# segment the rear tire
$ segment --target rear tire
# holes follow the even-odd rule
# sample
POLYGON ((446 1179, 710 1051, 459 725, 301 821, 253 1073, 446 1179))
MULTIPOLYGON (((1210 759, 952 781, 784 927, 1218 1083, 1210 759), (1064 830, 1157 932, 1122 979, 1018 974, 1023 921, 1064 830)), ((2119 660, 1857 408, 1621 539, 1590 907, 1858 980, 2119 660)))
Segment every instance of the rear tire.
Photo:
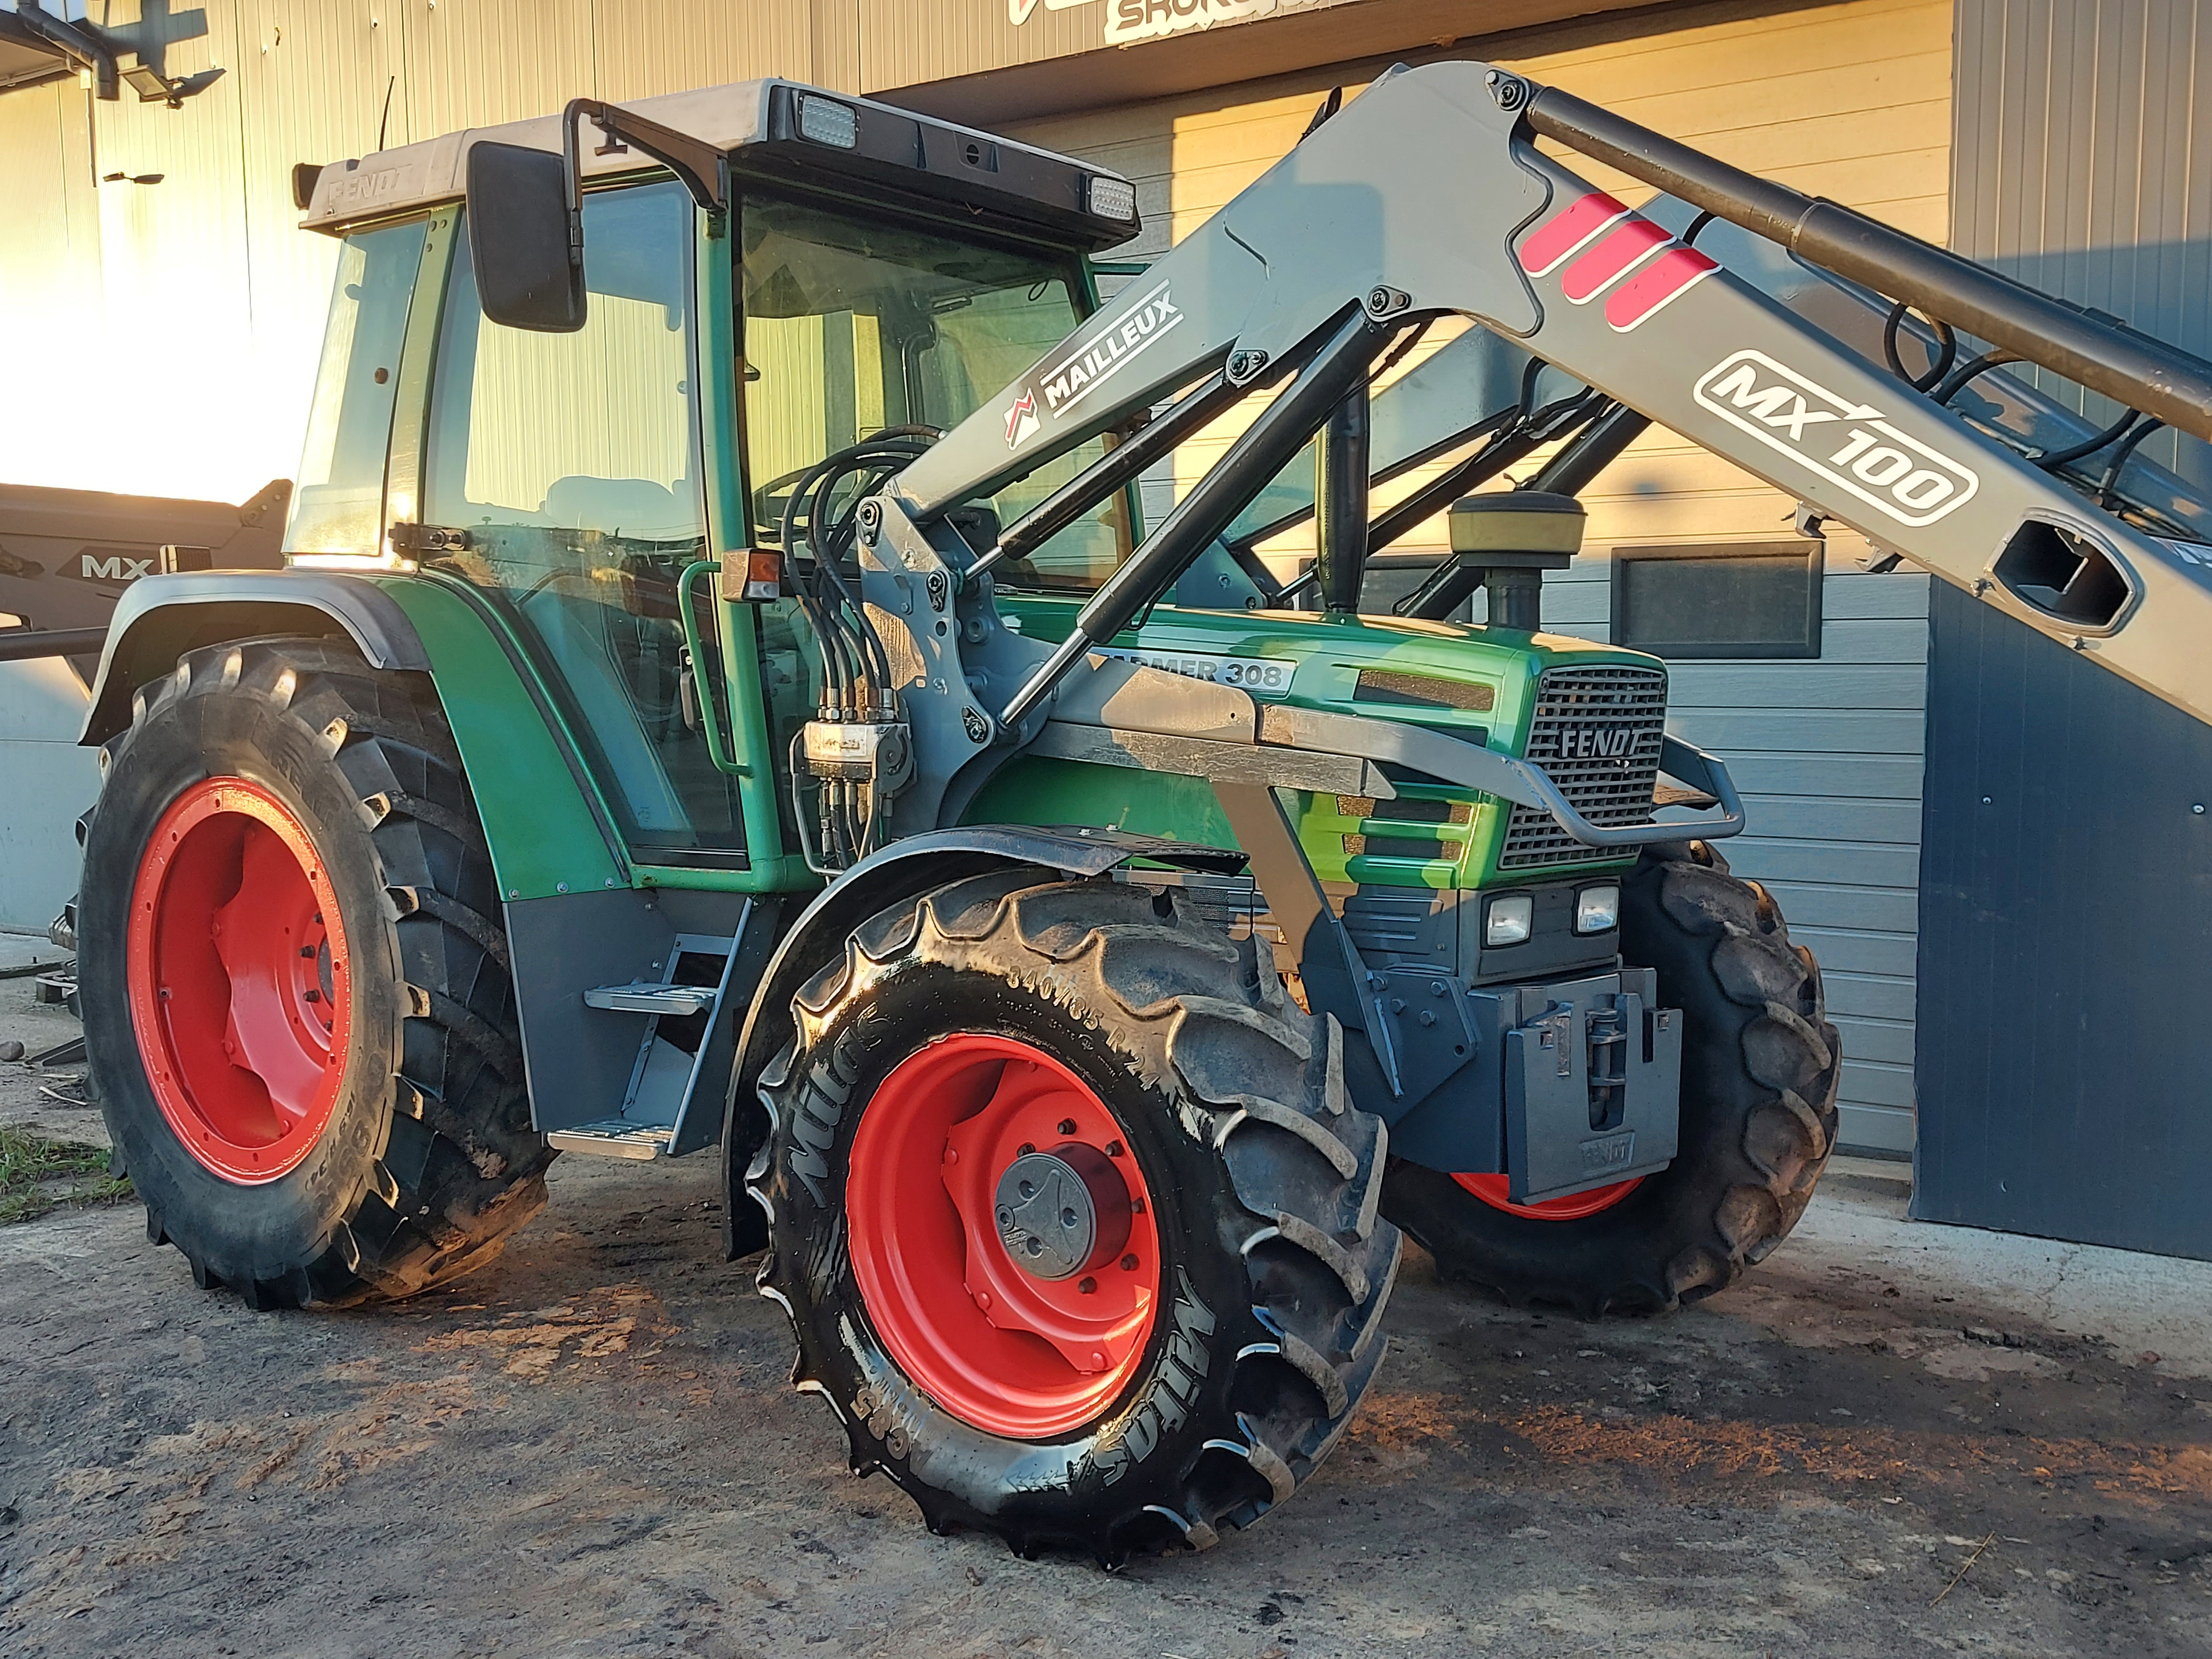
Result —
POLYGON ((1019 868, 963 879, 885 910, 861 927, 794 1000, 795 1040, 761 1080, 773 1127, 747 1177, 771 1230, 758 1285, 791 1315, 799 1345, 794 1381, 827 1401, 848 1434, 854 1469, 885 1472, 916 1500, 930 1528, 991 1531, 1025 1556, 1050 1547, 1090 1551, 1108 1565, 1159 1547, 1206 1547, 1282 1502, 1327 1455, 1357 1407, 1384 1350, 1380 1322, 1399 1259, 1397 1231, 1376 1218, 1386 1145, 1381 1121, 1346 1105, 1338 1029, 1299 1013, 1252 952, 1139 887, 1019 868), (998 1181, 1005 1155, 973 1138, 1026 1077, 1052 1073, 1070 1104, 1060 1133, 1091 1114, 1139 1198, 1126 1256, 1097 1267, 1097 1301, 1118 1289, 1117 1270, 1143 1271, 1158 1288, 1121 1370, 1060 1361, 1035 1328, 1009 1324, 1013 1268, 988 1256, 1002 1239, 959 1206, 958 1152, 998 1181), (915 1091, 903 1080, 951 1055, 994 1046, 1036 1057, 915 1091), (892 1273, 936 1310, 919 1334, 906 1304, 872 1305, 864 1286, 892 1273), (889 1189, 908 1230, 890 1250, 879 1239, 889 1189), (933 1109, 951 1128, 884 1141, 933 1109), (903 1149, 890 1170, 868 1164, 887 1143, 903 1149), (998 1298, 976 1290, 995 1271, 998 1298))
POLYGON ((1394 1159, 1385 1185, 1383 1212, 1432 1253, 1442 1276, 1492 1291, 1510 1304, 1560 1304, 1591 1318, 1608 1312, 1671 1310, 1723 1290, 1787 1237, 1808 1203, 1833 1144, 1840 1058, 1837 1030, 1826 1021, 1819 968, 1808 951, 1791 944, 1779 908, 1760 884, 1733 877, 1724 860, 1705 842, 1648 847, 1622 889, 1622 951, 1626 963, 1657 969, 1661 1003, 1682 1009, 1685 1021, 1679 1152, 1666 1171, 1641 1180, 1596 1212, 1561 1219, 1510 1212, 1470 1193, 1450 1175, 1394 1159))
POLYGON ((355 1304, 410 1295, 482 1265, 543 1203, 550 1149, 531 1128, 495 877, 453 740, 427 680, 374 671, 349 649, 326 641, 277 637, 196 650, 135 699, 132 726, 106 747, 104 789, 88 827, 80 921, 81 988, 89 1066, 107 1126, 147 1210, 149 1238, 179 1248, 202 1287, 232 1286, 254 1308, 355 1304), (307 1058, 327 1067, 296 1124, 257 1108, 289 1097, 259 1048, 233 1066, 222 1056, 288 1022, 311 1039, 307 1058), (291 963, 301 983, 284 984, 284 961, 313 951, 260 915, 270 888, 311 892, 314 935, 328 934, 321 963, 291 963), (245 961, 231 941, 256 927, 283 946, 245 961), (194 865, 176 849, 202 831, 215 838, 194 865), (285 836, 294 848, 290 866, 271 849, 285 836))

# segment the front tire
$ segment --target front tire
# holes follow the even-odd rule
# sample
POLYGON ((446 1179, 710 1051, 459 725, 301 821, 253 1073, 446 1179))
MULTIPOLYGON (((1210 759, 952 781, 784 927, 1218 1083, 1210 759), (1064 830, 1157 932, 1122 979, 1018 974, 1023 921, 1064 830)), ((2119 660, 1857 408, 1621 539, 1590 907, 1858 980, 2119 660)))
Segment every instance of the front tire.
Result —
POLYGON ((761 1080, 773 1126, 747 1176, 771 1234, 758 1284, 791 1314, 799 1345, 795 1382, 827 1400, 847 1432, 854 1470, 885 1472, 915 1499, 931 1528, 992 1531, 1026 1556, 1049 1547, 1088 1550, 1109 1565, 1145 1549, 1214 1543, 1221 1526, 1247 1526, 1287 1497, 1330 1450, 1375 1374, 1400 1239, 1376 1214, 1386 1148, 1382 1123, 1346 1103, 1338 1029, 1300 1014, 1250 949, 1179 913, 1168 896, 1109 880, 1067 882, 1026 867, 961 880, 883 911, 794 1000, 795 1040, 761 1080), (1095 1259, 1037 1265, 1039 1237, 1011 1212, 1031 1195, 1013 1161, 1048 1153, 1096 1215, 1121 1218, 1095 1259))
POLYGON ((1442 1276, 1490 1291, 1511 1304, 1559 1304, 1592 1318, 1608 1312, 1671 1310, 1725 1288, 1781 1243, 1802 1213, 1834 1144, 1840 1062, 1838 1033, 1826 1019, 1819 968, 1809 951, 1791 943, 1778 907, 1760 884, 1733 877, 1725 860, 1705 842, 1648 847, 1623 886, 1621 927, 1624 960, 1657 969, 1660 1000, 1685 1016, 1678 1155, 1660 1175, 1536 1206, 1506 1205, 1501 1177, 1461 1176, 1394 1160, 1385 1183, 1383 1212, 1432 1253, 1442 1276))
POLYGON ((483 1263, 543 1203, 550 1149, 531 1130, 496 882, 456 750, 427 681, 374 671, 352 651, 320 639, 266 639, 200 649, 135 699, 132 726, 108 746, 103 791, 88 826, 79 934, 82 1008, 91 1071, 108 1129, 146 1206, 149 1238, 179 1248, 201 1286, 231 1285, 255 1308, 354 1304, 410 1295, 483 1263))

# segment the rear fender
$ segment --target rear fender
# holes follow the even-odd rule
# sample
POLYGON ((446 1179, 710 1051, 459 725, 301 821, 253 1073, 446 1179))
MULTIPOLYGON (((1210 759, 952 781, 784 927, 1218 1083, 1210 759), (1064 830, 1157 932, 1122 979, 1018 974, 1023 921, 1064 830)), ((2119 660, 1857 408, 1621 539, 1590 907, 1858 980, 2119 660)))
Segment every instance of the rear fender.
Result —
POLYGON ((816 896, 777 945, 741 1030, 726 1101, 723 1139, 725 1249, 732 1261, 765 1243, 764 1221, 745 1191, 744 1175, 766 1123, 756 1094, 760 1073, 791 1036, 791 1000, 861 923, 885 908, 932 889, 991 870, 1023 866, 1073 878, 1098 876, 1138 856, 1201 868, 1238 870, 1245 861, 1239 853, 1114 831, 1056 830, 1016 824, 951 828, 903 838, 848 869, 816 896))
POLYGON ((132 696, 137 688, 172 671, 181 656, 196 648, 231 640, 278 635, 347 638, 374 667, 427 672, 432 665, 411 622, 398 605, 372 581, 344 574, 289 570, 258 572, 228 570, 145 576, 132 583, 118 604, 109 626, 80 744, 97 747, 129 726, 132 696))

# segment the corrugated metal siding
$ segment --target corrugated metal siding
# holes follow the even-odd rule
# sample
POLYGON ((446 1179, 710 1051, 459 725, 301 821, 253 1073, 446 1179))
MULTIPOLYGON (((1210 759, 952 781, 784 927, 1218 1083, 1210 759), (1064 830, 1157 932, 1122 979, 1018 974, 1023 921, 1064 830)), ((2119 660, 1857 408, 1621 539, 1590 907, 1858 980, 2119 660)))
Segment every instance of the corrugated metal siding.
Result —
POLYGON ((0 664, 0 778, 7 781, 0 812, 0 930, 44 931, 76 889, 81 860, 73 828, 76 818, 96 798, 100 782, 96 752, 76 744, 89 702, 82 684, 64 661, 49 659, 0 664))
MULTIPOLYGON (((1920 1094, 1925 1104, 1913 1203, 1917 1216, 2138 1249, 2212 1257, 2212 1217, 2199 1172, 2212 1146, 2192 1033, 2207 992, 2202 939, 2212 900, 2205 781, 2212 770, 2212 731, 1968 595, 1944 588, 1935 606, 1929 728, 1925 927, 1920 945, 1920 1094)), ((2203 355, 2212 350, 2212 6, 2198 0, 1960 0, 1953 246, 2044 289, 2118 314, 2145 331, 2203 355)), ((2143 451, 2212 487, 2212 448, 2161 432, 2143 451)), ((2110 403, 2048 378, 2045 388, 2103 418, 2110 403)))
MULTIPOLYGON (((671 7, 665 0, 592 0, 592 29, 599 97, 616 100, 721 84, 772 75, 797 75, 814 57, 811 14, 806 0, 743 0, 743 3, 671 7)), ((814 10, 830 9, 826 0, 814 10)))
MULTIPOLYGON (((1845 1037, 1845 1142, 1898 1151, 1911 1146, 1912 1026, 1927 602, 1925 577, 1856 574, 1865 543, 1844 531, 1831 537, 1824 653, 1818 661, 1674 664, 1674 723, 1682 734, 1738 762, 1758 832, 1729 845, 1735 867, 1769 884, 1827 970, 1831 1010, 1845 1037)), ((1743 166, 1869 210, 1915 234, 1942 240, 1948 222, 1951 12, 1948 0, 1857 0, 1853 3, 1782 9, 1731 3, 1530 31, 1430 53, 1503 61, 1743 166)), ((1027 124, 1018 136, 1094 158, 1136 178, 1147 223, 1139 258, 1192 231, 1294 144, 1331 85, 1355 90, 1389 64, 1370 60, 1132 107, 1027 124)), ((1770 539, 1785 531, 1790 500, 1674 434, 1654 430, 1587 490, 1589 551, 1556 597, 1562 630, 1604 637, 1613 545, 1770 539)), ((1237 430, 1229 422, 1186 447, 1178 468, 1186 483, 1237 430)), ((1640 202, 1650 191, 1577 161, 1595 181, 1640 202)), ((1174 489, 1164 476, 1146 480, 1147 516, 1158 517, 1174 489)), ((1443 550, 1440 521, 1401 544, 1407 550, 1443 550)), ((1286 536, 1274 550, 1295 556, 1298 538, 1286 536)), ((1436 330, 1422 355, 1450 337, 1436 330)))
POLYGON ((2211 728, 1960 590, 1939 586, 1935 604, 1919 1074, 1923 1107, 1912 1200, 1917 1218, 2212 1259, 2212 1214, 2202 1175, 2212 1155, 2212 1124, 2197 1034, 2212 987, 2203 942, 2212 926, 2211 728))
MULTIPOLYGON (((1751 814, 1750 833, 1721 845, 1734 870, 1766 884, 1790 919, 1793 937, 1813 951, 1823 966, 1830 1013, 1844 1039, 1844 1144, 1902 1152, 1912 1146, 1914 1012, 1929 576, 1903 572, 1873 577, 1854 568, 1843 536, 1832 538, 1823 593, 1822 654, 1819 659, 1671 663, 1670 730, 1724 757, 1751 814)), ((1558 632, 1606 638, 1609 622, 1610 566, 1595 547, 1547 594, 1547 619, 1558 632)))
MULTIPOLYGON (((2046 290, 2117 313, 2143 331, 2204 356, 2212 349, 2212 126, 2203 116, 2212 92, 2212 11, 2200 0, 1958 0, 1958 131, 1953 171, 1953 246, 2046 290)), ((2194 438, 2160 432, 2141 452, 2212 487, 2212 449, 2194 438)), ((2107 401, 2045 376, 2046 388, 2101 414, 2118 411, 2107 401)))
MULTIPOLYGON (((8 379, 12 387, 65 387, 82 370, 88 340, 82 326, 98 307, 101 231, 82 118, 86 94, 71 80, 0 94, 0 296, 15 318, 41 319, 39 325, 12 329, 8 348, 8 379)), ((19 404, 10 425, 9 447, 44 447, 40 430, 52 416, 43 406, 33 421, 19 404)))

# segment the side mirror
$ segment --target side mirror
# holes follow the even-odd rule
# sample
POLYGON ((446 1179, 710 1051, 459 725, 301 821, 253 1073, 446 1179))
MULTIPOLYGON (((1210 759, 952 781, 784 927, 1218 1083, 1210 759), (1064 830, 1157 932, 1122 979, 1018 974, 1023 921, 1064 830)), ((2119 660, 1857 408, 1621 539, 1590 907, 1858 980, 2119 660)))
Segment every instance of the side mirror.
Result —
POLYGON ((562 155, 503 143, 480 142, 471 145, 467 156, 465 185, 471 257, 483 311, 493 322, 540 332, 574 332, 583 327, 587 307, 579 250, 571 255, 572 197, 562 155))

